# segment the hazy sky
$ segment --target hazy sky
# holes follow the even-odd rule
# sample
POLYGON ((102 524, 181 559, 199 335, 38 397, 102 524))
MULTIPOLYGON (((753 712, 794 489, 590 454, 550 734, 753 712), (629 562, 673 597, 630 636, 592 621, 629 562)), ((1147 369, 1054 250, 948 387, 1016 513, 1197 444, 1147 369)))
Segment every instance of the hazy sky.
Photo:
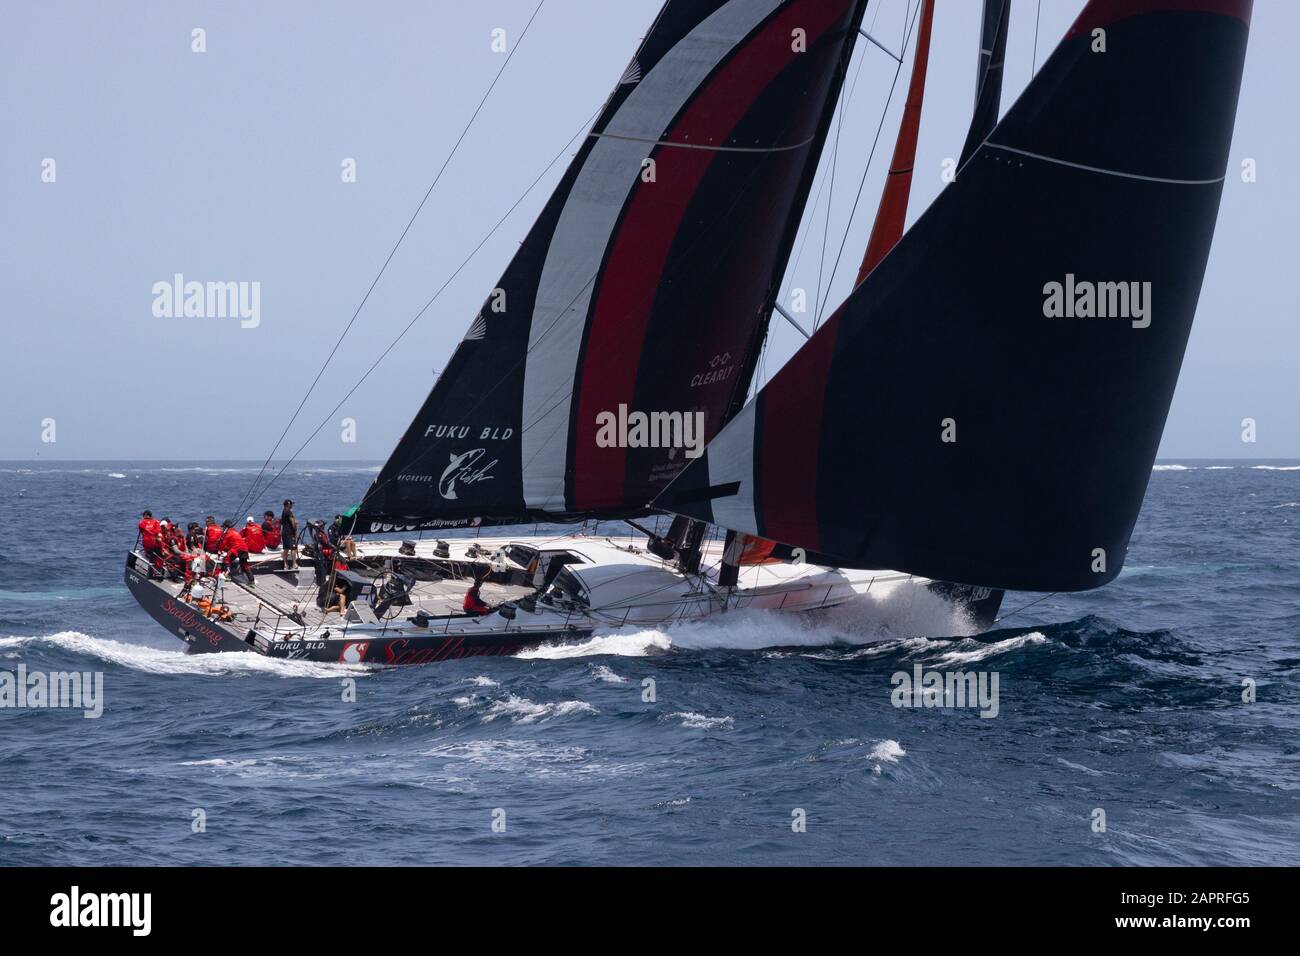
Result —
MULTIPOLYGON (((502 62, 491 43, 497 27, 513 45, 537 0, 475 2, 48 2, 8 3, 0 16, 0 104, 0 286, 7 357, 0 408, 0 456, 8 458, 261 458, 266 455, 502 62), (261 282, 260 321, 155 317, 153 285, 178 273, 188 279, 261 282), (206 53, 191 52, 193 29, 206 30, 206 53), (357 182, 342 182, 342 163, 355 159, 357 182), (55 443, 41 441, 45 419, 53 419, 55 443), (53 158, 55 182, 41 181, 53 158)), ((1295 240, 1300 184, 1290 164, 1300 152, 1294 100, 1300 75, 1294 51, 1300 8, 1293 0, 1257 0, 1226 189, 1200 307, 1161 451, 1163 457, 1300 457, 1300 337, 1295 240), (1238 172, 1245 157, 1257 161, 1258 182, 1245 185, 1238 172), (1258 421, 1258 443, 1240 441, 1245 416, 1258 421)), ((278 456, 294 450, 605 99, 658 10, 659 0, 548 0, 278 456)), ((558 162, 382 365, 306 447, 305 458, 384 458, 404 429, 564 168, 558 162), (343 417, 355 420, 355 442, 344 442, 343 417)), ((821 289, 833 307, 846 295, 875 210, 908 74, 904 69, 855 219, 847 220, 896 64, 862 41, 853 57, 832 193, 828 149, 784 288, 821 289), (829 284, 834 255, 847 229, 844 261, 829 284), (821 267, 823 230, 828 208, 830 241, 821 267)), ((910 219, 938 195, 942 161, 958 154, 972 107, 979 0, 939 0, 910 219)), ((1038 3, 1014 0, 1002 107, 1008 107, 1031 76, 1038 3)), ((1040 65, 1081 7, 1082 0, 1043 0, 1037 42, 1040 65)), ((887 46, 898 48, 907 0, 877 0, 866 21, 887 46)), ((777 319, 765 366, 770 375, 801 341, 777 319)))

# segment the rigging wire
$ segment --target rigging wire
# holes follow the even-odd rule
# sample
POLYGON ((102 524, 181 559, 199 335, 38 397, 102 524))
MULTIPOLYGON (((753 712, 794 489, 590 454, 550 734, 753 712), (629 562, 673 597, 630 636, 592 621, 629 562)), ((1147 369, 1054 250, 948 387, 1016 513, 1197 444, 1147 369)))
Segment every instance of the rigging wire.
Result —
POLYGON ((313 380, 234 513, 240 514, 249 502, 256 499, 256 493, 267 490, 257 488, 271 461, 325 372, 402 243, 481 112, 485 104, 546 1, 540 0, 492 80, 438 171, 354 312, 337 339, 313 380))
POLYGON ((282 476, 307 446, 383 360, 400 342, 410 330, 534 189, 561 158, 566 154, 573 144, 596 119, 603 106, 589 117, 525 190, 491 228, 424 305, 412 318, 397 336, 363 374, 279 470, 259 491, 264 494, 282 476))
POLYGON ((1031 608, 1042 602, 1058 595, 1061 592, 1052 592, 1029 603, 1007 614, 1000 616, 994 620, 994 624, 998 624, 1007 619, 1031 608))
MULTIPOLYGON (((920 13, 922 0, 918 0, 916 11, 912 16, 910 22, 905 31, 902 50, 903 55, 895 67, 895 72, 868 157, 850 213, 830 277, 828 289, 833 283, 862 194, 865 184, 881 135, 886 116, 900 76, 907 46, 920 13)), ((813 324, 814 331, 819 327, 822 317, 820 308, 813 324)), ((827 300, 830 298, 828 291, 827 300)))
POLYGON ((1042 0, 1038 0, 1037 5, 1033 50, 1033 58, 1031 70, 1031 79, 1036 74, 1037 62, 1037 50, 1039 31, 1039 25, 1041 17, 1041 6, 1042 0))

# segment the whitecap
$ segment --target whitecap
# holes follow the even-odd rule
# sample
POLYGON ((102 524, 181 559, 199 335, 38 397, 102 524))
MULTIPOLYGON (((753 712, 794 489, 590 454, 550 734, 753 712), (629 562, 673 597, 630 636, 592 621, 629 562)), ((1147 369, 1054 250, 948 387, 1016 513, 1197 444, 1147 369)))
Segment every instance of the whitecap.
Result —
POLYGON ((494 702, 482 718, 484 723, 493 721, 500 717, 508 717, 513 723, 528 724, 554 717, 563 717, 581 713, 586 714, 598 714, 597 709, 584 701, 576 700, 552 702, 542 704, 511 694, 504 699, 494 702))
POLYGON ((693 712, 674 712, 668 716, 682 719, 681 726, 690 729, 730 729, 734 727, 734 718, 729 716, 713 717, 693 712))
POLYGON ((1041 633, 1036 631, 992 643, 980 644, 972 650, 959 650, 947 652, 939 657, 937 662, 945 664, 963 664, 979 661, 1024 647, 1046 643, 1048 639, 1041 633))
POLYGON ((876 744, 866 757, 879 763, 897 763, 901 757, 905 756, 907 752, 901 746, 897 740, 885 739, 876 744))

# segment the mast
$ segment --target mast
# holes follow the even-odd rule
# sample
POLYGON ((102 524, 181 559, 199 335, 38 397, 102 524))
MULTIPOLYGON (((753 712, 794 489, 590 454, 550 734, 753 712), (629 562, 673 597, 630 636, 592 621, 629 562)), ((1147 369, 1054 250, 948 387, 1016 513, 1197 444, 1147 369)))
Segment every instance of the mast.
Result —
POLYGON ((933 17, 933 0, 922 0, 921 17, 909 88, 890 166, 876 216, 864 256, 854 284, 859 285, 892 248, 903 234, 913 173, 924 94, 933 17))
POLYGON ((958 164, 959 171, 996 125, 998 121, 1009 19, 1010 0, 984 0, 979 56, 977 65, 976 94, 973 116, 958 164))

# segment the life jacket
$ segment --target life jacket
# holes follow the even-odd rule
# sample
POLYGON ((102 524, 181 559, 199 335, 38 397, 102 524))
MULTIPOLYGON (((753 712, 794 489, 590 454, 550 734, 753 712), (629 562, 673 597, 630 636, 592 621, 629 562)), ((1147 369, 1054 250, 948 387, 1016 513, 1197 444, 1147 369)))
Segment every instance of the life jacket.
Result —
POLYGON ((159 522, 152 518, 143 518, 138 525, 141 536, 141 546, 147 550, 155 549, 160 546, 161 527, 159 522))
POLYGON ((232 528, 225 531, 221 541, 221 545, 222 549, 232 554, 246 553, 248 549, 243 536, 232 528))
POLYGON ((223 532, 221 527, 214 523, 206 526, 205 531, 204 544, 205 550, 212 552, 219 551, 223 536, 223 532))
POLYGON ((281 533, 280 522, 273 517, 264 521, 261 527, 264 534, 266 548, 273 550, 281 548, 281 533))
POLYGON ((266 542, 262 527, 256 524, 247 524, 244 529, 242 535, 248 551, 251 553, 261 553, 265 550, 266 542))

